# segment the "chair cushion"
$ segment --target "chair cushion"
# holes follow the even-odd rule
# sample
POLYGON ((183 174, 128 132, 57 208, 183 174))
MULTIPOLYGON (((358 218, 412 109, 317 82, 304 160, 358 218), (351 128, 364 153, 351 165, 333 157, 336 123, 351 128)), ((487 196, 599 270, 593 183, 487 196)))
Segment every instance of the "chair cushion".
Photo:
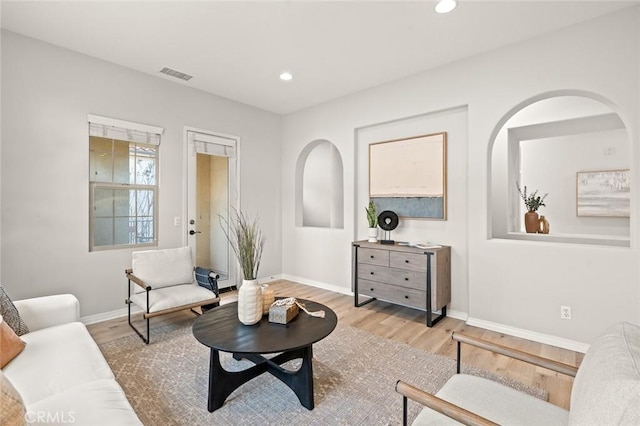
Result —
POLYGON ((2 316, 0 314, 0 368, 3 368, 19 354, 21 353, 25 346, 25 344, 3 320, 2 316))
MULTIPOLYGON (((217 298, 215 293, 194 283, 154 289, 149 292, 150 313, 158 312, 163 310, 205 301, 217 298)), ((146 293, 139 293, 131 296, 130 299, 132 302, 146 311, 146 293)))
MULTIPOLYGON (((193 271, 193 263, 191 255, 191 249, 186 247, 161 250, 155 250, 137 251, 132 253, 132 266, 133 274, 155 289, 170 286, 194 282, 193 271)), ((137 292, 141 292, 145 290, 138 286, 134 286, 137 292)))
MULTIPOLYGON (((464 374, 455 374, 436 395, 443 399, 497 423, 505 425, 566 425, 568 420, 569 412, 559 407, 509 387, 488 379, 464 374)), ((413 426, 436 425, 455 425, 459 423, 429 408, 424 408, 413 422, 413 426)))
POLYGON ((3 369, 4 373, 21 395, 27 406, 37 401, 88 381, 114 378, 113 373, 83 323, 75 322, 30 332, 21 338, 27 343, 23 352, 3 369))
POLYGON ((640 327, 629 323, 618 323, 599 336, 589 348, 580 366, 573 385, 571 397, 571 410, 569 422, 574 425, 593 424, 640 425, 640 327))

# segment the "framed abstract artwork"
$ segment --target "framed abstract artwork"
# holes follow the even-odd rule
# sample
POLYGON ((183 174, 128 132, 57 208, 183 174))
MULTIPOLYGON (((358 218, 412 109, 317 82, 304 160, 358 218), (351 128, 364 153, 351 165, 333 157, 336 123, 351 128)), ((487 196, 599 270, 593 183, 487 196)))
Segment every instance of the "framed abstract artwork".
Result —
POLYGON ((576 177, 576 208, 577 216, 590 217, 630 217, 630 172, 627 168, 626 170, 615 170, 597 171, 577 172, 576 177))
POLYGON ((394 212, 400 217, 442 220, 446 220, 447 208, 446 162, 447 162, 446 150, 447 136, 446 132, 437 133, 375 143, 369 145, 369 195, 379 211, 389 210, 394 212))

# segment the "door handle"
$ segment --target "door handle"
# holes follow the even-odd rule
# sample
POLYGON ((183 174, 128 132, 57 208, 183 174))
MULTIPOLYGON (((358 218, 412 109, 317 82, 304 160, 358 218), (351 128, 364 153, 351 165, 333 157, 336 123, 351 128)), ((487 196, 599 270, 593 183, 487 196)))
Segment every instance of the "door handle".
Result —
POLYGON ((192 229, 192 230, 189 231, 189 234, 192 235, 201 233, 201 231, 196 231, 192 229))

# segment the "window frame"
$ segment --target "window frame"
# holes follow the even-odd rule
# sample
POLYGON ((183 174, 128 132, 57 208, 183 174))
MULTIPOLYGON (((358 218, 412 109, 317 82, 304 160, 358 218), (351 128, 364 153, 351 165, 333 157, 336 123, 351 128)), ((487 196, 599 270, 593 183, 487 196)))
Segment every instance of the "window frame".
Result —
MULTIPOLYGON (((160 147, 159 138, 164 129, 151 126, 103 117, 89 115, 88 149, 89 157, 88 177, 89 189, 89 251, 93 252, 124 249, 158 247, 159 216, 158 205, 159 205, 160 147), (139 216, 136 203, 134 215, 130 211, 126 217, 135 219, 136 227, 136 240, 138 240, 137 229, 139 221, 138 219, 142 217, 146 218, 151 217, 153 221, 153 238, 150 242, 100 245, 95 245, 95 213, 96 191, 101 189, 108 190, 117 190, 132 191, 151 191, 153 197, 152 216, 139 216), (153 145, 155 149, 155 155, 146 158, 154 158, 155 166, 155 178, 153 184, 115 182, 114 168, 114 140, 129 144, 129 153, 133 143, 135 150, 135 145, 153 145), (92 169, 91 162, 91 137, 99 137, 112 140, 111 173, 111 181, 93 181, 91 174, 92 169), (112 135, 99 136, 91 133, 91 125, 102 125, 107 130, 111 129, 128 131, 147 132, 158 138, 158 143, 149 143, 133 140, 128 140, 112 135)), ((115 222, 117 218, 126 216, 117 216, 112 206, 113 234, 115 239, 115 222)), ((135 161, 138 156, 129 154, 129 159, 135 161)), ((129 170, 129 181, 131 181, 131 170, 129 170)), ((131 209, 131 201, 129 201, 129 209, 131 209)))

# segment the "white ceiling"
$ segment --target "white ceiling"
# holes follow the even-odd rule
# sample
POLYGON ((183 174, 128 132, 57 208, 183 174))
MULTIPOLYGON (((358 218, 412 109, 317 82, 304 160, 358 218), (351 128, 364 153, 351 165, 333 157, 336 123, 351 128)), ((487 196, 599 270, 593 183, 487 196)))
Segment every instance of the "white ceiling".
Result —
POLYGON ((447 16, 433 13, 434 1, 258 1, 62 1, 1 1, 1 21, 2 28, 173 81, 277 113, 285 114, 535 36, 634 5, 640 1, 498 1, 460 0, 458 8, 447 16), (164 66, 195 76, 189 82, 182 82, 158 73, 164 66), (290 70, 296 78, 289 82, 281 82, 277 76, 284 70, 290 70))

